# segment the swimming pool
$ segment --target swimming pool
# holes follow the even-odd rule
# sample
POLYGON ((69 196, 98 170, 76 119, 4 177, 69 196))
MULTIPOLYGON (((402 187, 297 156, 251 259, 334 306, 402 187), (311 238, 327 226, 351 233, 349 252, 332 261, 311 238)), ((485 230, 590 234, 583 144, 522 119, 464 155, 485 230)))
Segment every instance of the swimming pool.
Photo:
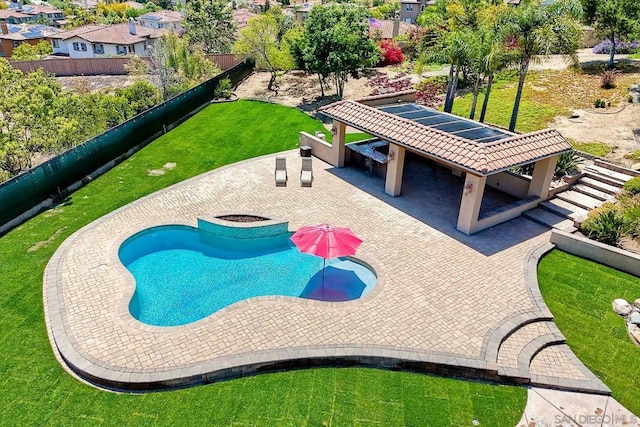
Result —
POLYGON ((204 318, 227 306, 252 297, 278 295, 328 301, 346 301, 359 298, 371 291, 376 283, 376 276, 368 267, 349 259, 329 259, 322 279, 322 258, 300 253, 290 241, 286 224, 265 231, 265 227, 244 227, 237 229, 230 227, 203 227, 201 222, 200 228, 178 225, 159 226, 142 231, 128 238, 119 249, 120 260, 136 279, 136 289, 129 304, 129 311, 133 317, 144 323, 157 326, 174 326, 188 324, 204 318))

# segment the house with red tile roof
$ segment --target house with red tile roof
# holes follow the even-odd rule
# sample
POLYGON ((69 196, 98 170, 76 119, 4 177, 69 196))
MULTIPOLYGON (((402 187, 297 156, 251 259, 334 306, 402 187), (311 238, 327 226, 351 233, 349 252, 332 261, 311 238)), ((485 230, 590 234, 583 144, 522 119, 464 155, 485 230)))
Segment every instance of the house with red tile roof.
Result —
POLYGON ((54 54, 68 56, 72 58, 95 58, 113 56, 133 55, 143 57, 148 56, 148 47, 154 43, 155 39, 159 38, 168 30, 164 29, 154 29, 138 25, 131 20, 127 23, 112 25, 87 25, 62 32, 51 37, 54 54))

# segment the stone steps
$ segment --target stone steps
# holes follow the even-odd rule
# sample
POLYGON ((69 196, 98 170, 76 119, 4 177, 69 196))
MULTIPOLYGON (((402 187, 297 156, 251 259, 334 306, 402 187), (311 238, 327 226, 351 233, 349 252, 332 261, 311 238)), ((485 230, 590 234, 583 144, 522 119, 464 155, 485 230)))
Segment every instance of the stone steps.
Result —
POLYGON ((621 187, 627 181, 633 177, 601 166, 593 165, 589 165, 584 170, 586 176, 603 182, 614 186, 621 187))
POLYGON ((571 233, 575 232, 577 229, 574 225, 574 221, 558 215, 548 210, 541 208, 535 208, 530 210, 523 212, 523 216, 537 223, 544 225, 548 227, 557 229, 571 233))
POLYGON ((578 192, 603 202, 609 201, 615 198, 611 194, 601 191, 587 185, 579 183, 572 186, 571 190, 578 192))
POLYGON ((607 184, 601 181, 596 180, 585 176, 580 179, 578 185, 587 186, 593 189, 606 194, 613 195, 620 193, 622 187, 607 184))
POLYGON ((596 208, 602 205, 603 201, 584 194, 580 192, 572 190, 568 190, 563 192, 556 195, 557 199, 563 200, 579 207, 586 210, 591 210, 596 208))
POLYGON ((558 215, 571 220, 575 220, 582 221, 587 215, 588 211, 569 202, 556 198, 542 202, 538 205, 541 207, 558 215))

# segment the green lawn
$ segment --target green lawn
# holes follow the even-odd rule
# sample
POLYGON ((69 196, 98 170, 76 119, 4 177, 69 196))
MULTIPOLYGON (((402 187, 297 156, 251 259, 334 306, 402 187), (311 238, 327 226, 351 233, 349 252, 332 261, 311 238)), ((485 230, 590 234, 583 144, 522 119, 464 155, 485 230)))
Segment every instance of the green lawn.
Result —
POLYGON ((640 297, 640 282, 638 278, 602 265, 576 257, 558 250, 554 250, 543 258, 538 267, 538 278, 541 291, 546 303, 555 317, 555 322, 567 339, 568 344, 582 362, 611 389, 614 397, 635 414, 640 414, 640 348, 633 344, 627 334, 622 318, 612 310, 611 303, 615 298, 623 298, 630 302, 640 297))
MULTIPOLYGON (((267 425, 318 426, 325 422, 330 425, 471 425, 474 418, 486 426, 513 426, 521 416, 526 400, 525 388, 501 386, 415 374, 368 369, 316 369, 261 375, 182 390, 135 395, 120 395, 98 390, 77 381, 63 370, 53 356, 45 329, 42 302, 42 276, 46 263, 63 240, 82 226, 107 213, 144 195, 208 170, 248 158, 294 148, 298 145, 298 132, 324 130, 321 123, 294 109, 266 103, 241 101, 212 105, 112 170, 72 195, 64 205, 43 213, 0 238, 0 395, 2 399, 0 425, 231 425, 267 425), (161 176, 150 176, 148 171, 161 168, 168 161, 178 165, 161 176)), ((363 134, 350 134, 349 140, 363 139, 363 134)))

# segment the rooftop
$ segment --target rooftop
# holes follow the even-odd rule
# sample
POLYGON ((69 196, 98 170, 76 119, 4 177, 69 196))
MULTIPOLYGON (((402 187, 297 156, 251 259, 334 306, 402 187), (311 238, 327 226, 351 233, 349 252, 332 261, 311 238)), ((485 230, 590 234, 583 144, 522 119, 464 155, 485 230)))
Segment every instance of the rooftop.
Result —
POLYGON ((318 110, 331 118, 391 142, 407 147, 450 165, 483 176, 491 175, 502 171, 571 150, 571 144, 556 130, 549 129, 527 134, 519 135, 470 120, 433 110, 414 103, 397 104, 374 107, 352 100, 343 100, 324 107, 318 110))
POLYGON ((52 36, 60 32, 60 30, 56 28, 44 25, 36 24, 38 25, 28 24, 9 24, 7 27, 8 33, 0 36, 1 39, 12 40, 17 40, 40 39, 52 36))
POLYGON ((128 23, 107 26, 105 25, 88 25, 80 27, 68 31, 64 31, 51 38, 66 40, 75 37, 81 38, 91 43, 101 43, 127 45, 138 43, 146 39, 152 38, 159 38, 167 30, 161 29, 154 29, 137 25, 135 26, 136 34, 131 34, 128 23))
POLYGON ((182 21, 182 13, 175 11, 163 10, 158 11, 145 14, 139 17, 139 19, 146 20, 156 21, 161 22, 178 22, 182 21))

